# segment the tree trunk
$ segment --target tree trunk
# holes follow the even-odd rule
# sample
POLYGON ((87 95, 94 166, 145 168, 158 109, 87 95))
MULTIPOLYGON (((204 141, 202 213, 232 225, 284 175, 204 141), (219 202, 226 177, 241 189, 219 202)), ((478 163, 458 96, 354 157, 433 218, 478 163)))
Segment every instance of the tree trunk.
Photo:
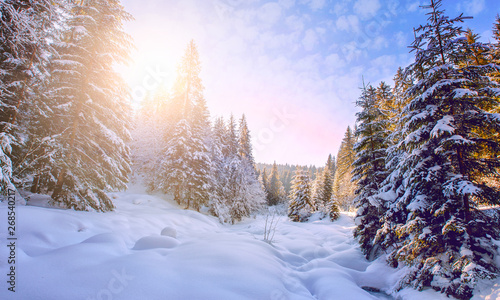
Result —
POLYGON ((39 187, 40 175, 38 174, 39 175, 35 175, 33 181, 30 192, 33 193, 38 193, 39 189, 39 187))
POLYGON ((179 206, 180 204, 180 193, 179 188, 180 187, 176 186, 174 192, 174 199, 179 206))
POLYGON ((52 195, 52 199, 56 200, 61 193, 63 188, 64 179, 66 174, 66 170, 62 170, 58 177, 58 179, 53 192, 52 195))

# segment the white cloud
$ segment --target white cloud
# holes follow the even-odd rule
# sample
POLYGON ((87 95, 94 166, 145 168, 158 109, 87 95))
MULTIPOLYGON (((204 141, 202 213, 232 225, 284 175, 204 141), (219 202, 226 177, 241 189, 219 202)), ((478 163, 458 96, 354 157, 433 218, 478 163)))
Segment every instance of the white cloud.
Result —
POLYGON ((288 9, 294 6, 295 4, 295 0, 279 0, 278 2, 283 8, 288 9))
POLYGON ((485 6, 485 1, 483 0, 468 0, 462 2, 458 4, 458 10, 465 10, 465 13, 468 14, 473 15, 473 16, 478 14, 484 10, 485 6))
POLYGON ((388 43, 387 39, 385 37, 381 36, 377 36, 372 42, 371 44, 371 48, 374 49, 379 50, 383 48, 387 47, 388 43))
POLYGON ((310 6, 313 11, 319 10, 323 8, 325 6, 326 2, 325 0, 311 0, 310 6))
POLYGON ((266 3, 259 9, 258 14, 259 19, 264 22, 268 25, 273 25, 280 20, 282 14, 282 10, 280 5, 277 3, 266 3))
POLYGON ((363 18, 368 18, 373 16, 377 13, 381 6, 379 2, 379 0, 357 0, 355 4, 354 5, 354 11, 358 14, 363 18))
POLYGON ((304 21, 299 17, 295 15, 293 15, 286 18, 285 23, 292 31, 296 31, 301 32, 304 30, 304 21))
POLYGON ((342 59, 340 57, 337 53, 335 53, 328 55, 325 59, 325 63, 327 67, 330 71, 340 69, 346 66, 346 62, 342 59))
POLYGON ((336 23, 336 27, 341 30, 346 31, 352 33, 359 33, 360 31, 360 26, 358 17, 354 15, 349 15, 347 16, 341 16, 337 19, 336 23))
POLYGON ((407 41, 407 37, 405 33, 401 31, 400 31, 395 34, 393 41, 394 42, 400 47, 404 47, 409 45, 409 42, 407 41))
POLYGON ((406 8, 408 12, 413 12, 417 11, 417 10, 421 4, 420 5, 419 1, 415 1, 417 2, 412 2, 408 4, 407 8, 406 8))
POLYGON ((348 10, 347 2, 345 1, 341 2, 336 2, 333 7, 333 14, 334 12, 337 16, 347 14, 348 10))
POLYGON ((318 39, 317 35, 315 31, 311 29, 308 29, 306 32, 304 37, 302 41, 302 45, 304 46, 305 50, 309 51, 313 50, 318 41, 318 39))
POLYGON ((324 8, 325 4, 326 4, 326 0, 302 0, 301 3, 308 5, 312 11, 316 11, 324 8))
POLYGON ((340 51, 339 54, 343 56, 341 57, 348 62, 350 62, 356 59, 357 59, 363 55, 363 51, 360 47, 358 43, 354 41, 351 42, 342 44, 340 47, 340 51))

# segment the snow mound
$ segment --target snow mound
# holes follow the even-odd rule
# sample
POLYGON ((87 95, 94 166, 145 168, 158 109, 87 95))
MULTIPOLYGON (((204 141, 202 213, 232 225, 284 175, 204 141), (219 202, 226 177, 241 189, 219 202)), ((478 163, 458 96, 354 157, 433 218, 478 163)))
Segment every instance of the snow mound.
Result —
POLYGON ((166 236, 147 236, 140 239, 136 242, 134 248, 133 246, 132 250, 145 250, 159 248, 174 248, 176 247, 180 244, 179 241, 172 237, 166 236))
POLYGON ((166 227, 161 231, 161 235, 164 236, 175 238, 177 238, 177 230, 175 228, 171 227, 166 227))
POLYGON ((91 237, 83 241, 82 243, 104 243, 119 244, 123 244, 122 239, 117 236, 116 234, 109 233, 106 233, 102 234, 98 234, 91 237))
MULTIPOLYGON (((15 299, 118 299, 122 300, 157 299, 251 300, 256 299, 287 300, 342 299, 369 300, 379 299, 430 300, 450 299, 432 290, 418 291, 409 288, 396 292, 393 285, 406 271, 390 268, 383 257, 373 261, 366 261, 352 235, 354 214, 344 213, 334 222, 324 219, 301 223, 290 222, 286 217, 277 217, 272 242, 264 242, 265 215, 257 215, 234 225, 220 224, 216 218, 200 213, 181 209, 166 197, 125 192, 113 194, 116 211, 107 213, 83 212, 31 206, 43 204, 43 201, 28 202, 28 206, 17 206, 18 221, 16 232, 19 237, 16 258, 17 282, 15 299)), ((498 298, 499 278, 496 282, 485 281, 472 300, 498 298)), ((3 279, 0 283, 0 299, 14 299, 7 289, 7 282, 3 279)), ((5 203, 0 203, 0 215, 6 216, 8 208, 5 203)), ((8 274, 7 264, 0 261, 0 274, 8 274)), ((0 247, 0 257, 8 257, 8 247, 0 247)), ((6 228, 0 225, 0 238, 6 238, 6 228)))

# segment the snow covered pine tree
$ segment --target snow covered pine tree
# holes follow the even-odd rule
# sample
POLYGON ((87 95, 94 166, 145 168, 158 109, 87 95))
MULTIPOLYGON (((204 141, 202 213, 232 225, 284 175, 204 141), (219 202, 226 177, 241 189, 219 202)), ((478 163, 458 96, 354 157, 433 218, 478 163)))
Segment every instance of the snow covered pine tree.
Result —
POLYGON ((24 157, 25 153, 20 150, 25 142, 27 128, 31 127, 24 122, 31 119, 30 112, 38 110, 43 110, 47 107, 36 107, 33 103, 36 96, 36 87, 47 78, 47 59, 50 55, 50 48, 48 44, 49 37, 54 30, 54 25, 58 18, 56 11, 60 3, 56 1, 40 0, 41 1, 12 0, 8 1, 0 1, 0 192, 4 193, 6 188, 15 189, 12 181, 13 172, 14 148, 17 156, 24 157))
POLYGON ((292 181, 292 189, 290 193, 290 199, 288 211, 288 215, 290 219, 295 222, 304 222, 308 220, 311 215, 314 211, 314 205, 312 202, 311 191, 310 176, 308 171, 298 168, 295 172, 294 177, 292 181))
POLYGON ((355 159, 355 154, 353 149, 355 142, 355 138, 350 127, 347 127, 346 131, 337 156, 337 162, 333 188, 334 199, 342 208, 347 210, 353 206, 354 192, 356 188, 356 184, 352 180, 352 171, 353 167, 352 165, 355 159))
POLYGON ((50 130, 57 146, 53 159, 49 163, 58 173, 52 197, 54 204, 79 210, 109 211, 115 207, 105 191, 126 188, 130 171, 129 148, 126 143, 130 136, 129 131, 130 108, 127 101, 128 95, 123 81, 113 69, 115 63, 126 60, 130 44, 128 35, 124 34, 122 22, 131 19, 118 1, 94 0, 68 4, 71 14, 68 19, 66 29, 59 41, 54 44, 58 54, 52 58, 53 69, 49 96, 57 101, 50 118, 50 130))
POLYGON ((359 141, 354 145, 356 160, 354 161, 353 180, 358 182, 354 204, 357 210, 355 220, 357 226, 354 232, 354 236, 358 238, 362 249, 366 256, 370 258, 373 258, 372 247, 374 246, 373 241, 376 235, 377 231, 381 227, 380 218, 384 211, 383 204, 373 197, 378 193, 382 183, 388 174, 385 168, 386 151, 388 140, 388 134, 387 130, 388 122, 387 118, 381 108, 383 104, 382 102, 390 99, 378 98, 376 89, 371 86, 363 88, 362 94, 356 104, 363 110, 357 114, 357 129, 355 133, 359 141))
MULTIPOLYGON (((499 87, 487 75, 500 68, 497 64, 480 65, 463 63, 471 50, 464 35, 464 30, 455 24, 466 19, 461 15, 450 20, 440 8, 442 1, 433 1, 425 8, 430 10, 427 24, 417 28, 413 48, 416 54, 415 62, 406 69, 407 78, 414 78, 414 84, 407 89, 405 96, 410 101, 403 111, 402 139, 397 148, 402 152, 398 164, 390 178, 403 178, 395 181, 403 186, 392 186, 392 191, 396 192, 395 198, 385 215, 385 227, 396 231, 397 239, 390 251, 389 260, 395 265, 400 262, 408 266, 408 272, 400 282, 400 288, 409 285, 418 288, 429 286, 460 299, 470 299, 479 279, 496 277, 498 272, 494 260, 496 249, 491 240, 494 233, 487 216, 477 209, 478 204, 499 204, 500 194, 498 185, 489 184, 485 178, 495 176, 500 164, 498 158, 500 145, 494 134, 500 131, 500 116, 490 111, 498 105, 499 87)), ((382 239, 387 230, 381 230, 382 239)))
POLYGON ((285 191, 279 175, 277 165, 275 161, 271 171, 267 180, 267 202, 269 206, 277 205, 284 202, 286 198, 285 191))

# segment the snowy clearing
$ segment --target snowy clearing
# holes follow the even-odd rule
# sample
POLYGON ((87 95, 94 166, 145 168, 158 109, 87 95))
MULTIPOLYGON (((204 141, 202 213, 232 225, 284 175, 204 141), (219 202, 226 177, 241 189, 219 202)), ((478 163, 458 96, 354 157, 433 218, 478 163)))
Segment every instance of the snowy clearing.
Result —
MULTIPOLYGON (((8 292, 6 283, 7 265, 5 260, 0 261, 0 271, 3 276, 0 288, 0 299, 132 299, 270 299, 274 300, 301 299, 450 299, 429 289, 423 292, 406 289, 389 296, 391 288, 402 271, 389 268, 382 259, 370 262, 365 259, 352 235, 354 225, 351 214, 343 213, 338 221, 317 220, 306 223, 292 223, 282 216, 278 222, 273 244, 263 242, 265 217, 260 215, 234 225, 221 225, 216 218, 192 211, 184 210, 158 196, 128 192, 112 194, 117 210, 109 213, 81 212, 41 207, 43 203, 32 199, 30 204, 38 206, 17 206, 17 229, 16 293, 8 292)), ((495 286, 488 285, 473 299, 498 299, 500 280, 495 286)), ((6 206, 2 203, 0 209, 2 215, 6 215, 6 206)), ((3 247, 1 257, 5 257, 9 248, 3 247)), ((7 239, 3 228, 0 239, 7 239)))

